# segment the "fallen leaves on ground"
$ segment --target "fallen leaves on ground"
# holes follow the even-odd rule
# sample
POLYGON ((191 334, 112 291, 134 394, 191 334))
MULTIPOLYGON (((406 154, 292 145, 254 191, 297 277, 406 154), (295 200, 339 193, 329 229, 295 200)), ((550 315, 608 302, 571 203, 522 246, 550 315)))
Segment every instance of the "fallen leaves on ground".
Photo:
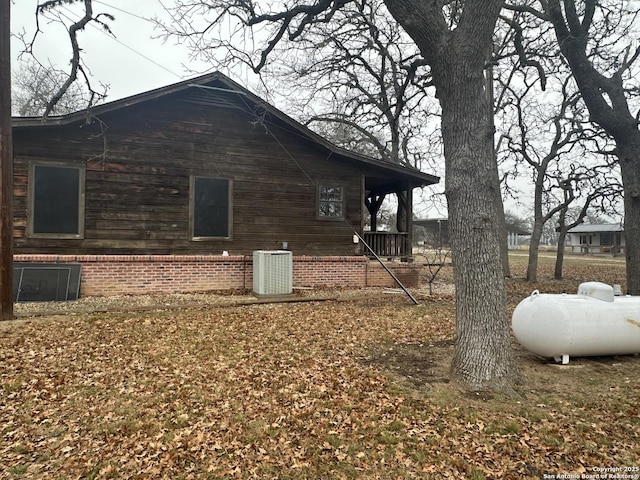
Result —
POLYGON ((0 327, 0 478, 273 478, 286 479, 333 478, 391 479, 404 478, 542 478, 544 474, 594 473, 593 467, 640 466, 640 357, 572 360, 568 368, 554 366, 515 347, 519 364, 527 378, 516 397, 467 393, 446 382, 454 331, 454 298, 445 295, 413 307, 405 298, 385 296, 373 301, 274 304, 197 310, 121 313, 42 318, 0 327))

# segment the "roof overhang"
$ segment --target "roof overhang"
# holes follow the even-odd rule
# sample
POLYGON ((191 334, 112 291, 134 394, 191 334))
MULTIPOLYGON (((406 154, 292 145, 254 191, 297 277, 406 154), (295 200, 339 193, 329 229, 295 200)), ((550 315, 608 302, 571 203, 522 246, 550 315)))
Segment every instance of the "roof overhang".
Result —
POLYGON ((16 117, 12 119, 13 128, 40 128, 70 125, 76 123, 85 123, 90 117, 98 117, 107 113, 130 107, 189 89, 196 88, 241 95, 243 100, 263 109, 271 116, 297 133, 327 150, 329 158, 335 156, 369 167, 370 175, 366 175, 366 189, 377 194, 391 193, 400 190, 406 190, 439 183, 440 178, 411 167, 395 164, 347 150, 337 146, 287 115, 218 71, 114 101, 95 106, 90 109, 60 116, 40 117, 16 117))
POLYGON ((624 227, 620 224, 582 224, 568 230, 568 233, 588 233, 611 232, 620 232, 624 231, 624 227))

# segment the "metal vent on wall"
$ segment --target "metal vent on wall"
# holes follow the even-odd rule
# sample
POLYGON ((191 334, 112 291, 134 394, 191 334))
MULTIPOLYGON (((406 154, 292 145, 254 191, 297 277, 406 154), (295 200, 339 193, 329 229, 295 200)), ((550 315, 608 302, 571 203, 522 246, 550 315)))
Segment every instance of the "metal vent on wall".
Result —
POLYGON ((13 274, 13 302, 47 301, 65 301, 78 299, 79 295, 81 264, 60 264, 26 263, 14 263, 13 274))
POLYGON ((273 251, 253 251, 253 292, 257 295, 287 295, 292 293, 292 255, 290 251, 278 250, 273 251))

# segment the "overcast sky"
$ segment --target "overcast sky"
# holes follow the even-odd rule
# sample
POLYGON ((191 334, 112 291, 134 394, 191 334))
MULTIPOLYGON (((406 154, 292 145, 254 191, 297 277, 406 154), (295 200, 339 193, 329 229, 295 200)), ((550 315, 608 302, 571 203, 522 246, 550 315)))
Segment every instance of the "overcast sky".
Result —
MULTIPOLYGON (((174 83, 210 71, 210 66, 190 59, 187 47, 170 40, 165 43, 156 38, 159 33, 150 19, 156 16, 169 19, 164 6, 171 6, 174 0, 93 0, 94 14, 105 13, 113 14, 116 20, 109 22, 113 37, 91 23, 79 36, 83 62, 91 75, 94 89, 101 92, 100 82, 109 85, 107 101, 111 101, 174 83)), ((34 53, 39 61, 44 64, 51 62, 59 68, 67 70, 72 53, 66 28, 49 15, 49 19, 40 18, 40 31, 34 46, 34 53)), ((38 0, 13 0, 11 6, 12 53, 14 70, 19 70, 18 56, 25 46, 14 36, 23 33, 30 40, 36 31, 36 20, 35 13, 38 0)), ((61 19, 68 25, 82 17, 83 11, 83 2, 60 8, 61 19)), ((251 89, 251 84, 256 84, 254 78, 245 73, 240 75, 232 75, 235 80, 251 89)), ((508 200, 507 210, 520 210, 519 206, 508 200)), ((527 203, 526 196, 521 199, 527 203)))
MULTIPOLYGON (((170 40, 165 43, 156 38, 158 33, 150 19, 156 16, 167 19, 165 8, 172 5, 173 0, 93 0, 94 16, 100 13, 110 13, 116 18, 108 23, 114 35, 110 35, 92 24, 79 34, 79 43, 82 49, 82 59, 91 75, 94 89, 100 91, 99 82, 110 85, 106 101, 112 101, 174 83, 209 71, 211 66, 190 60, 187 47, 170 40)), ((49 14, 47 19, 41 17, 39 33, 34 46, 35 57, 43 64, 50 62, 62 69, 68 70, 72 53, 66 28, 49 14)), ((20 65, 18 58, 24 46, 15 36, 24 32, 27 39, 31 39, 36 31, 36 6, 44 0, 14 0, 11 7, 12 53, 14 71, 18 70, 20 65)), ((83 1, 77 4, 60 8, 61 18, 67 26, 83 16, 83 1)), ((233 79, 250 88, 255 79, 245 73, 233 79)), ((446 213, 432 213, 428 216, 446 216, 446 213)))
MULTIPOLYGON (((176 45, 174 41, 164 43, 158 39, 153 39, 158 33, 148 19, 156 15, 166 17, 163 5, 171 6, 172 0, 94 0, 94 14, 105 12, 115 16, 115 20, 108 23, 115 37, 90 24, 79 36, 79 42, 82 49, 82 59, 91 73, 96 86, 101 82, 110 85, 107 102, 173 83, 203 73, 209 69, 207 65, 191 61, 186 46, 176 45)), ((39 61, 46 64, 49 60, 60 68, 68 69, 71 51, 68 35, 59 22, 40 18, 41 32, 36 40, 34 52, 39 61)), ((11 29, 14 36, 24 31, 30 40, 36 30, 35 12, 38 0, 17 0, 11 4, 11 29)), ((82 16, 82 2, 74 6, 65 6, 60 11, 63 21, 69 24, 82 16)), ((18 57, 24 46, 16 38, 12 38, 12 56, 14 60, 13 69, 19 69, 18 57)))

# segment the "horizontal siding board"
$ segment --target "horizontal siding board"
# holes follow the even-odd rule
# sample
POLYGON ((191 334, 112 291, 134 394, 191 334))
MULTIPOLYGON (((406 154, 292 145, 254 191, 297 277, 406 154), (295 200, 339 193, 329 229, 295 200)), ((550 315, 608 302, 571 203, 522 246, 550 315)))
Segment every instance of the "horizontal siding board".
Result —
POLYGON ((105 136, 101 137, 99 125, 70 125, 41 128, 19 128, 14 135, 14 200, 16 253, 100 254, 173 253, 217 253, 226 250, 246 255, 257 249, 280 248, 284 240, 300 254, 329 255, 353 255, 355 247, 351 241, 353 231, 361 229, 361 177, 367 167, 329 154, 327 148, 302 137, 288 126, 282 128, 270 117, 265 124, 255 124, 256 116, 241 110, 188 103, 183 100, 195 94, 190 88, 185 92, 109 112, 101 117, 107 127, 105 136), (26 238, 29 163, 52 161, 86 166, 85 205, 85 231, 83 240, 26 238), (191 175, 232 179, 233 227, 232 240, 191 241, 189 219, 189 187, 191 175), (337 221, 317 220, 317 185, 333 183, 346 188, 346 219, 337 221))

